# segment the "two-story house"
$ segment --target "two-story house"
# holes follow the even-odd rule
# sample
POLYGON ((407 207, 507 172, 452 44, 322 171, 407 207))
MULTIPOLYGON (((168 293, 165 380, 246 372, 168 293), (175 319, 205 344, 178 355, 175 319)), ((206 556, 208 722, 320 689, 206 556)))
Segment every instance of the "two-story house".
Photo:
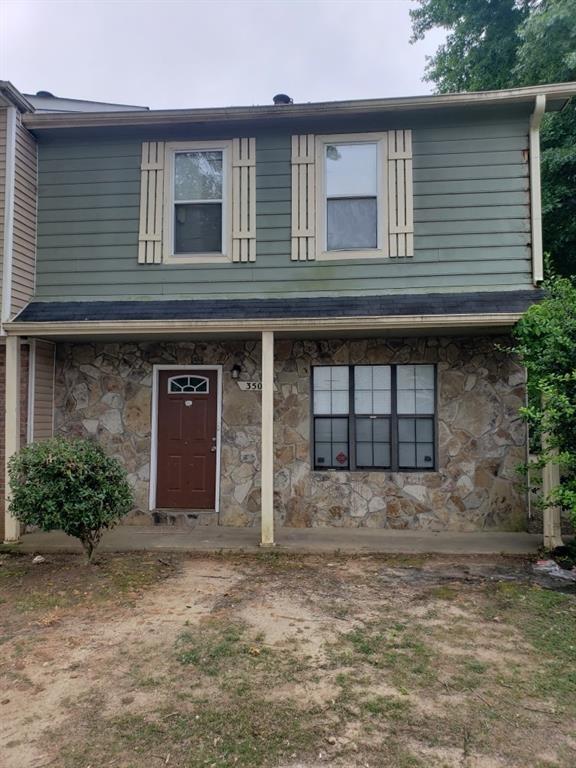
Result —
MULTIPOLYGON (((38 247, 35 296, 4 328, 11 367, 7 372, 7 454, 17 449, 16 409, 21 338, 55 344, 54 429, 57 434, 92 437, 124 463, 135 491, 133 523, 179 519, 242 526, 261 525, 263 544, 274 541, 274 526, 356 526, 459 530, 523 528, 528 504, 515 469, 526 457, 526 431, 518 412, 525 398, 525 372, 505 350, 509 332, 524 310, 538 298, 542 271, 538 126, 545 110, 560 110, 576 91, 575 83, 503 91, 296 105, 280 94, 271 106, 166 111, 23 114, 22 122, 38 144, 38 247)), ((8 515, 5 535, 14 539, 19 531, 8 515)))

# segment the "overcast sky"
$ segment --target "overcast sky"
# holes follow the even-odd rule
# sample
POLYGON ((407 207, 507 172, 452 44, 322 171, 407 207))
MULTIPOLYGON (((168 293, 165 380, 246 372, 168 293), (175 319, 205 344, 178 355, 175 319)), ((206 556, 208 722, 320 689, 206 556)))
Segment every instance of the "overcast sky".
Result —
POLYGON ((7 79, 26 94, 45 89, 59 96, 170 108, 268 104, 276 92, 286 92, 298 102, 410 95, 430 92, 430 85, 422 81, 426 54, 431 55, 443 38, 440 34, 430 36, 425 42, 409 45, 411 0, 0 0, 0 79, 7 79))

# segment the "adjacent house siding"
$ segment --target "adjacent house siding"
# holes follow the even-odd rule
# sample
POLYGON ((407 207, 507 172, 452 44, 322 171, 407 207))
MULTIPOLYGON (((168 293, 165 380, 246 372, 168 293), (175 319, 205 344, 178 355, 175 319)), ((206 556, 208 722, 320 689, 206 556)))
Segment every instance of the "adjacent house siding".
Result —
POLYGON ((33 361, 33 391, 32 410, 31 439, 35 441, 48 439, 53 436, 54 416, 54 388, 55 366, 55 344, 48 342, 36 340, 32 357, 33 361))
MULTIPOLYGON (((415 254, 411 259, 323 262, 292 262, 290 256, 291 166, 291 134, 256 134, 257 214, 257 258, 254 264, 175 265, 153 264, 139 265, 137 257, 141 140, 45 143, 40 145, 39 258, 37 296, 41 299, 176 297, 229 297, 491 290, 532 287, 531 274, 527 116, 473 119, 464 116, 441 125, 437 114, 433 120, 405 126, 413 129, 415 254)), ((388 125, 371 125, 370 130, 386 129, 388 125)), ((357 131, 367 131, 367 125, 357 124, 357 131)))
POLYGON ((36 236, 37 222, 37 151, 35 139, 21 124, 21 114, 17 114, 16 138, 13 243, 12 278, 12 314, 19 312, 33 296, 35 283, 36 236))
POLYGON ((3 255, 4 247, 4 219, 5 197, 5 187, 6 179, 5 175, 6 165, 6 137, 7 115, 7 110, 0 108, 0 309, 1 311, 2 299, 3 255))

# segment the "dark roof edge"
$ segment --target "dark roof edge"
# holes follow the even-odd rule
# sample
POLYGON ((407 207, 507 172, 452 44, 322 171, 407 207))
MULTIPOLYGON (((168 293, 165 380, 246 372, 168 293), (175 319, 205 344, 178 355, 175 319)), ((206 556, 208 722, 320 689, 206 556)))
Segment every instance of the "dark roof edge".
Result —
POLYGON ((292 318, 377 317, 411 315, 453 315, 521 313, 543 296, 542 290, 518 290, 514 291, 490 291, 465 293, 392 295, 357 297, 310 297, 283 299, 183 300, 32 302, 20 312, 13 322, 20 323, 97 322, 101 321, 242 320, 292 318))

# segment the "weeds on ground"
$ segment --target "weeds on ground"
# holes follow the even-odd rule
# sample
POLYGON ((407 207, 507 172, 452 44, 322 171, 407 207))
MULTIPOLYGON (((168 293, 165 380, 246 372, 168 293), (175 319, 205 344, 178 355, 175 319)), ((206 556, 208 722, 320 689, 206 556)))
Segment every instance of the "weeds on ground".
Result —
POLYGON ((34 564, 31 556, 2 554, 2 566, 0 570, 0 600, 9 600, 16 613, 27 614, 70 608, 80 604, 105 602, 111 600, 128 601, 144 588, 173 573, 173 568, 169 562, 159 560, 154 554, 139 553, 135 555, 102 555, 90 566, 86 566, 79 555, 56 555, 46 558, 46 563, 34 564))
POLYGON ((61 755, 63 768, 79 768, 89 764, 100 765, 109 764, 111 758, 118 757, 125 768, 140 768, 150 757, 161 758, 164 763, 189 768, 231 768, 258 768, 277 764, 279 760, 289 758, 294 752, 305 753, 316 740, 314 724, 302 716, 296 707, 285 704, 272 704, 259 700, 238 698, 228 703, 220 703, 200 698, 188 702, 188 711, 175 712, 164 708, 152 716, 127 715, 110 719, 96 718, 91 727, 74 746, 65 747, 61 755))
POLYGON ((537 669, 530 675, 523 674, 524 682, 517 682, 529 695, 554 698, 563 710, 568 710, 576 714, 576 600, 571 596, 535 587, 502 583, 486 587, 488 603, 484 614, 489 618, 497 618, 514 626, 521 635, 539 654, 540 662, 537 669))
POLYGON ((361 663, 374 667, 388 670, 390 680, 394 685, 402 687, 411 684, 421 687, 433 683, 436 677, 433 663, 434 653, 426 642, 425 634, 417 627, 400 621, 392 622, 377 620, 363 625, 343 634, 338 642, 331 647, 330 652, 333 666, 350 666, 361 663))
POLYGON ((250 633, 244 624, 227 622, 221 619, 210 619, 194 627, 186 627, 176 642, 169 677, 165 682, 170 691, 170 704, 149 715, 127 714, 121 717, 105 718, 98 706, 82 717, 86 733, 63 752, 63 767, 79 768, 89 762, 102 765, 105 758, 118 755, 126 766, 141 766, 143 757, 150 754, 166 758, 170 754, 170 764, 192 768, 211 766, 216 768, 272 766, 296 752, 305 754, 315 743, 322 742, 322 729, 315 720, 316 709, 289 698, 274 699, 274 688, 288 679, 295 680, 303 671, 310 677, 315 670, 305 657, 300 659, 287 645, 279 651, 265 646, 261 635, 250 633))

